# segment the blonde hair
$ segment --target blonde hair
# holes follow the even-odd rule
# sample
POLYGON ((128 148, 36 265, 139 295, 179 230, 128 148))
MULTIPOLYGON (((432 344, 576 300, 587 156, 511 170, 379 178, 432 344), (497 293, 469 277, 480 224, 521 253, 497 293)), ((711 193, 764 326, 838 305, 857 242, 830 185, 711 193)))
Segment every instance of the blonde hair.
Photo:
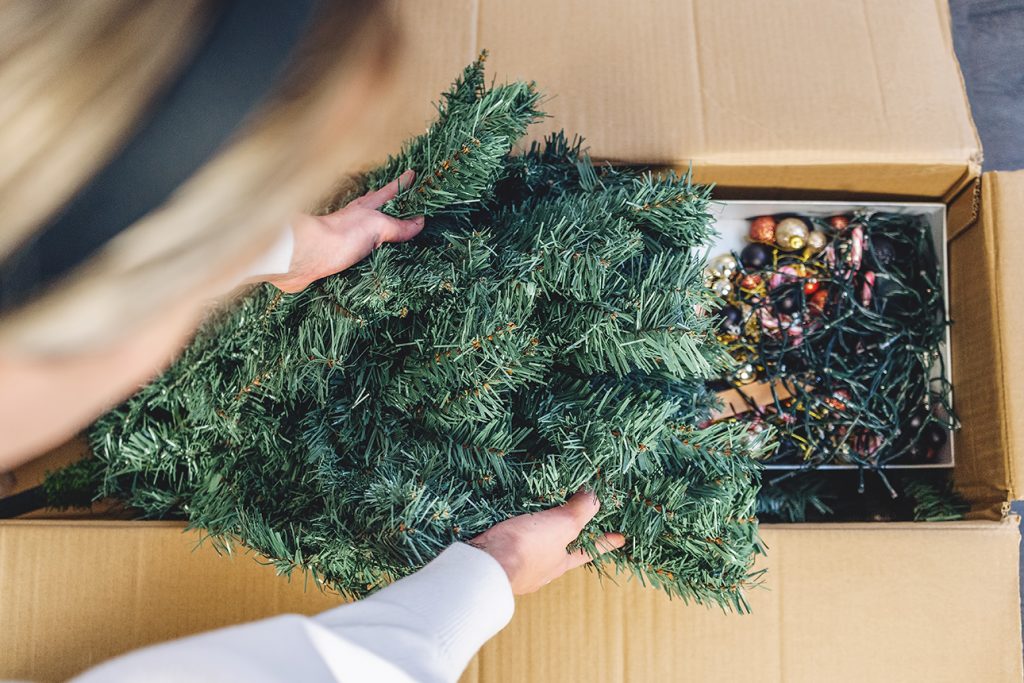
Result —
MULTIPOLYGON (((388 23, 373 0, 322 2, 311 27, 267 103, 250 117, 228 145, 158 208, 118 235, 76 272, 35 300, 0 319, 0 347, 22 353, 68 353, 104 345, 189 291, 256 257, 271 244, 293 211, 311 205, 364 155, 370 119, 357 101, 362 86, 389 66, 388 23)), ((0 185, 0 260, 15 249, 92 176, 124 141, 168 79, 173 79, 213 16, 214 0, 87 0, 71 3, 40 3, 34 0, 13 0, 0 7, 0 185)))

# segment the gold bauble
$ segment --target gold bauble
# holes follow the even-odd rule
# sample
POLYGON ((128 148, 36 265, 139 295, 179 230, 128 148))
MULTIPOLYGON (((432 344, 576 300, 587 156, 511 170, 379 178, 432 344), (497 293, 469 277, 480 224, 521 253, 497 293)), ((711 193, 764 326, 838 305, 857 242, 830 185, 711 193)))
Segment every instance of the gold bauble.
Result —
POLYGON ((757 375, 755 370, 752 364, 748 363, 737 369, 732 378, 739 384, 748 384, 754 381, 757 375))
POLYGON ((825 248, 828 242, 828 237, 822 230, 812 230, 808 236, 807 241, 807 247, 815 252, 818 252, 825 248))
POLYGON ((807 225, 803 220, 791 217, 782 220, 777 224, 775 232, 775 238, 777 246, 781 249, 788 251, 794 251, 802 249, 806 246, 810 232, 807 225))
POLYGON ((709 267, 706 267, 703 272, 703 282, 705 287, 710 288, 712 287, 714 283, 719 277, 719 275, 709 267))
POLYGON ((723 278, 730 278, 735 274, 739 267, 738 262, 732 254, 726 253, 711 259, 708 265, 708 269, 718 277, 723 278))

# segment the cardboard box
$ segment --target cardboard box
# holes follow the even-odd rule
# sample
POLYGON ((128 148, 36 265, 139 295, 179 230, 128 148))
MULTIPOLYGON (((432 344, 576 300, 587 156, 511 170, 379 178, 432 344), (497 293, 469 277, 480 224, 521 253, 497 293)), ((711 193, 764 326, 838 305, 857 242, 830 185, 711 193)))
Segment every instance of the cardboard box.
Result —
MULTIPOLYGON (((561 0, 403 2, 394 9, 408 40, 398 85, 405 101, 391 138, 378 141, 382 154, 423 128, 429 102, 482 47, 488 47, 497 78, 532 78, 552 95, 544 128, 585 133, 596 159, 695 167, 699 180, 719 183, 718 198, 938 201, 948 206, 951 329, 956 407, 964 428, 956 437, 956 484, 971 504, 970 522, 930 524, 771 525, 763 528, 769 548, 767 589, 750 595, 754 615, 739 617, 684 605, 632 583, 602 586, 588 572, 576 572, 520 602, 514 623, 479 653, 463 680, 492 682, 742 680, 767 681, 1020 681, 1022 674, 1017 578, 1018 532, 1007 502, 1021 496, 1024 431, 1023 355, 1016 351, 1024 327, 1015 296, 1024 243, 1011 220, 1024 206, 1024 173, 979 175, 980 153, 950 35, 945 0, 788 0, 784 3, 753 3, 743 0, 561 0)), ((333 598, 280 579, 248 558, 223 559, 172 524, 115 521, 24 521, 0 523, 0 676, 54 680, 137 645, 283 611, 314 612, 334 603, 333 598)))

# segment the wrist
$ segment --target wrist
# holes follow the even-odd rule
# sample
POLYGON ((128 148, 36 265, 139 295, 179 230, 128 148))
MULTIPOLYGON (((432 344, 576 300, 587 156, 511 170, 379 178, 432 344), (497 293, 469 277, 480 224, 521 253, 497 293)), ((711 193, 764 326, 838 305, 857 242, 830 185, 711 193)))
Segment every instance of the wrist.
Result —
POLYGON ((291 276, 295 254, 296 240, 293 228, 290 224, 284 226, 278 237, 266 252, 247 268, 242 283, 268 282, 278 287, 278 282, 286 282, 291 276))
POLYGON ((321 235, 326 229, 326 222, 319 217, 303 214, 295 216, 288 227, 291 247, 287 255, 288 259, 287 263, 279 262, 283 267, 278 272, 266 275, 262 280, 287 293, 294 293, 303 290, 317 278, 314 273, 318 272, 317 260, 320 255, 317 250, 322 242, 321 235))
POLYGON ((515 538, 503 538, 498 527, 493 527, 490 530, 464 543, 485 552, 502 568, 514 593, 518 592, 517 579, 521 574, 526 561, 515 538))

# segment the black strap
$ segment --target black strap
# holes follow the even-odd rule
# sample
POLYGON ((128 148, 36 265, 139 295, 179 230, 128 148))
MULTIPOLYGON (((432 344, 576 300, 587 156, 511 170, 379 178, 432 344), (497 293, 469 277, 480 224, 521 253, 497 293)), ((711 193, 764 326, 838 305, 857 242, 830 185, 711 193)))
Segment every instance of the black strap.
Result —
POLYGON ((20 306, 83 263, 119 233, 165 202, 174 191, 214 156, 273 87, 310 20, 315 0, 235 0, 227 2, 192 60, 126 145, 59 211, 45 228, 37 231, 0 264, 0 314, 20 306))
POLYGON ((10 519, 47 507, 47 500, 44 488, 40 485, 10 496, 0 498, 0 519, 10 519))

